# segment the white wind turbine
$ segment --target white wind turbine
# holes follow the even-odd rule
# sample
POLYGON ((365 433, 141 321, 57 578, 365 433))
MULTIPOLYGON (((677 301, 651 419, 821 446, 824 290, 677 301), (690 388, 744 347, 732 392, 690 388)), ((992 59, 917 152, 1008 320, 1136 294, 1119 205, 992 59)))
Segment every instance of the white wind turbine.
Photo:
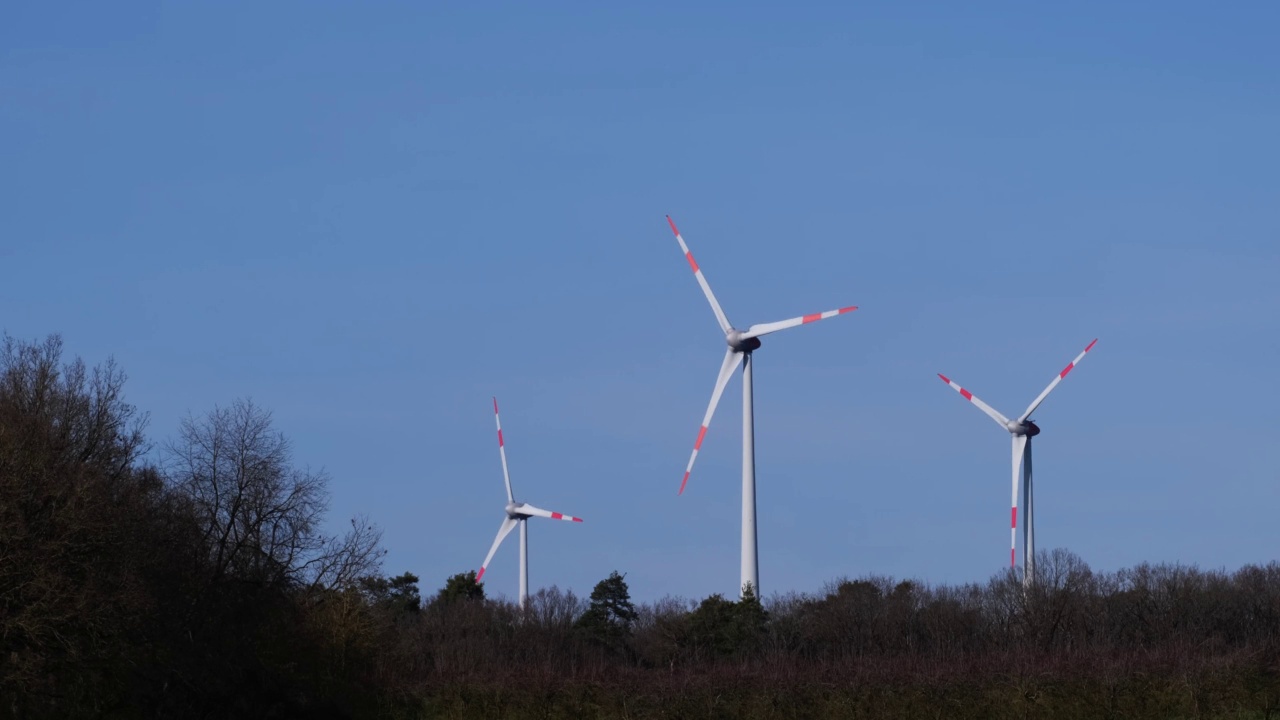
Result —
POLYGON ((1095 338, 1075 359, 1062 370, 1016 420, 1010 420, 967 390, 940 373, 940 378, 996 422, 1012 436, 1011 567, 1016 567, 1016 541, 1018 521, 1019 468, 1023 471, 1024 516, 1023 525, 1023 585, 1029 585, 1034 577, 1034 501, 1032 467, 1031 439, 1042 431, 1029 417, 1053 390, 1097 343, 1095 338))
POLYGON ((503 540, 518 524, 520 528, 520 559, 519 602, 520 608, 525 606, 528 594, 528 565, 527 522, 529 518, 535 516, 574 522, 583 522, 583 519, 541 509, 525 503, 519 503, 514 500, 505 453, 505 444, 499 416, 496 398, 493 399, 499 448, 508 500, 505 509, 506 516, 501 524, 496 537, 476 577, 476 583, 480 582, 490 562, 503 540))
POLYGON ((756 519, 752 358, 752 353, 761 346, 760 337, 781 330, 821 320, 852 311, 858 307, 847 307, 771 323, 752 325, 745 331, 738 330, 731 325, 694 258, 671 218, 667 216, 668 222, 695 276, 715 315, 728 346, 679 491, 682 494, 716 408, 727 383, 739 364, 743 364, 743 444, 742 467, 742 507, 740 592, 750 585, 756 596, 760 597, 756 519))

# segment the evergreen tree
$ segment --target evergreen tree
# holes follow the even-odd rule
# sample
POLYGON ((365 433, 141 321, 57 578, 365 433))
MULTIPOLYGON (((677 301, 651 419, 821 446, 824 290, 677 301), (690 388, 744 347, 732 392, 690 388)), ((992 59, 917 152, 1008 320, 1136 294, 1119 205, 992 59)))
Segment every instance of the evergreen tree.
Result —
POLYGON ((757 648, 766 628, 767 614, 754 592, 754 588, 749 584, 744 586, 742 598, 738 601, 730 601, 717 593, 707 598, 689 616, 688 642, 700 654, 727 657, 750 652, 757 648))
POLYGON ((363 578, 360 583, 362 588, 373 603, 387 607, 395 614, 406 613, 417 613, 422 605, 418 585, 419 578, 412 573, 406 572, 399 576, 388 578, 373 576, 363 578))
POLYGON ((765 633, 768 616, 755 592, 754 587, 749 583, 743 587, 743 594, 735 609, 737 630, 739 638, 739 650, 755 650, 765 633))
POLYGON ((457 574, 448 578, 445 585, 438 593, 436 601, 442 604, 450 604, 456 601, 485 600, 485 594, 483 584, 477 582, 475 570, 457 574))
POLYGON ((581 632, 604 645, 616 649, 623 648, 631 636, 633 625, 638 616, 629 594, 629 589, 622 575, 615 570, 609 577, 597 583, 590 597, 590 604, 587 610, 576 623, 581 632))

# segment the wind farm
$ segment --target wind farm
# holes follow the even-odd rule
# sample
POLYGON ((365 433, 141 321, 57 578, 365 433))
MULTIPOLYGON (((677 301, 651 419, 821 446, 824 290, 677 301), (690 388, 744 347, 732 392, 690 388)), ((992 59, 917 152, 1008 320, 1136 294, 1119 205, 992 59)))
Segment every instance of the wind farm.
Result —
POLYGON ((957 720, 1279 720, 1280 692, 1280 385, 1269 380, 1280 359, 1280 42, 1280 4, 828 3, 225 3, 12 3, 0 26, 0 630, 0 718, 322 718, 336 720, 721 720, 931 718, 957 720))

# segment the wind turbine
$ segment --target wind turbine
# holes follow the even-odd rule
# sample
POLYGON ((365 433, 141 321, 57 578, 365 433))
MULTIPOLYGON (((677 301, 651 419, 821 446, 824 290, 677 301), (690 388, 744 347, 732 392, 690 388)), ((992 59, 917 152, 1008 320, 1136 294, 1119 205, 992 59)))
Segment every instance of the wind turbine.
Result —
POLYGON ((761 347, 760 337, 774 332, 825 319, 856 310, 858 307, 847 307, 771 323, 752 325, 742 332, 731 325, 694 258, 671 218, 667 216, 668 222, 696 278, 714 313, 728 345, 714 388, 678 493, 683 493, 709 425, 727 383, 740 363, 743 367, 743 444, 742 467, 742 509, 740 593, 750 584, 756 597, 760 597, 756 519, 752 353, 761 347))
POLYGON ((1078 356, 1059 373, 1016 420, 1010 420, 967 390, 942 374, 938 376, 1012 435, 1011 568, 1016 567, 1016 541, 1018 521, 1019 468, 1023 471, 1024 516, 1023 529, 1023 585, 1031 584, 1034 572, 1034 509, 1031 438, 1041 433, 1041 429, 1029 418, 1051 392, 1074 368, 1097 343, 1095 338, 1078 356))
POLYGON ((544 510, 525 503, 519 503, 514 500, 505 451, 504 439, 497 405, 496 396, 493 401, 499 448, 508 500, 505 509, 506 516, 502 522, 496 537, 476 577, 476 582, 480 583, 488 565, 505 537, 519 524, 520 530, 520 558, 519 605, 523 608, 526 604, 528 593, 528 565, 527 522, 529 518, 534 516, 581 523, 582 519, 555 512, 544 510))

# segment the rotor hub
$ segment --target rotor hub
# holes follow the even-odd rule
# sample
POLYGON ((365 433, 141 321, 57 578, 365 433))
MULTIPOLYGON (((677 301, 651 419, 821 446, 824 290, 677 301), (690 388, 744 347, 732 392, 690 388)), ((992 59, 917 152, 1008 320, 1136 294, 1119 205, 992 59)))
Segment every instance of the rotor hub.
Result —
POLYGON ((743 337, 743 333, 735 328, 731 328, 726 334, 726 341, 729 347, 736 352, 744 353, 753 351, 761 347, 761 341, 757 338, 753 337, 747 338, 743 337))
POLYGON ((1020 421, 1013 420, 1008 422, 1006 427, 1012 434, 1021 436, 1032 437, 1040 434, 1041 430, 1033 421, 1020 421))

